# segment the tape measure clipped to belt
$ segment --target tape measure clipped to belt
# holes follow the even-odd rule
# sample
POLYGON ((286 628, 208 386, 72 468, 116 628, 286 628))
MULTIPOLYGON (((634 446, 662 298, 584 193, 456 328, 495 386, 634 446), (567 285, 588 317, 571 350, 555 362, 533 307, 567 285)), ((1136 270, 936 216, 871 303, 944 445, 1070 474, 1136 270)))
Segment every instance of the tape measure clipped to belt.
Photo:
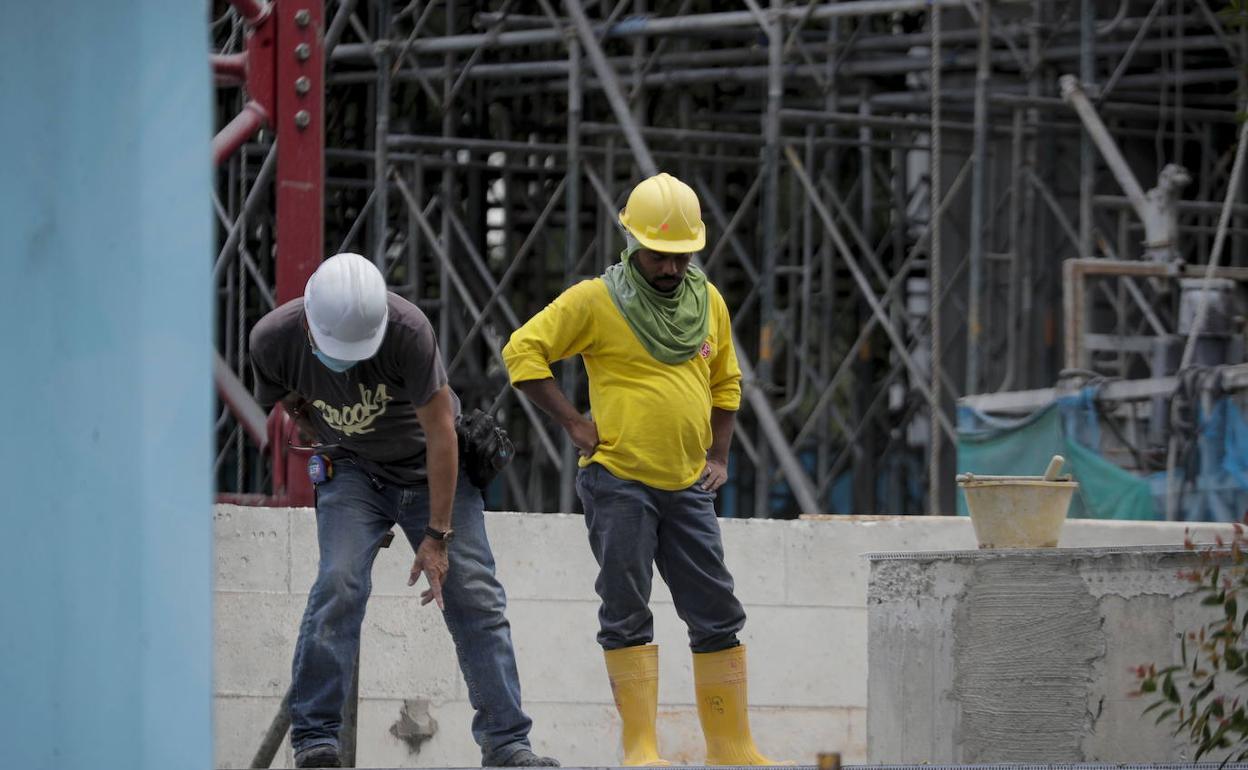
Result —
POLYGON ((307 470, 309 478, 315 486, 328 481, 333 478, 333 465, 332 461, 328 456, 318 453, 314 453, 308 458, 307 465, 307 470))

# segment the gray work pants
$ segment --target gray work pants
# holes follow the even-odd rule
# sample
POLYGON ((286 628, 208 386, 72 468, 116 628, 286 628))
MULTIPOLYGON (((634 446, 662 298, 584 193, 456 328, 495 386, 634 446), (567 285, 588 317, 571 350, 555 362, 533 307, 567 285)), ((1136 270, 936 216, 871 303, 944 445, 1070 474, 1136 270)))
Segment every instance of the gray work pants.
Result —
POLYGON ((600 629, 597 640, 607 651, 652 642, 653 620, 649 605, 654 565, 671 591, 677 613, 687 626, 692 650, 696 653, 714 652, 738 645, 737 634, 745 623, 745 612, 733 592, 733 580, 725 565, 721 533, 713 505, 715 494, 701 489, 700 482, 684 490, 664 491, 615 476, 596 462, 579 470, 575 486, 584 507, 590 545, 600 568, 595 587, 602 602, 599 613, 600 629))

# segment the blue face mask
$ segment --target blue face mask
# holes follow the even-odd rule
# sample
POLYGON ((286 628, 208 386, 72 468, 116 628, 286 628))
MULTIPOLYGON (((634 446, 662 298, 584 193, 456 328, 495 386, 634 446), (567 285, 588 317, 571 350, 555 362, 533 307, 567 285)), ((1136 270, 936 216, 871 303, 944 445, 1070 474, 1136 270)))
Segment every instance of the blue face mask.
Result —
POLYGON ((314 354, 320 362, 332 371, 340 373, 344 372, 356 365, 357 361, 343 361, 326 355, 319 350, 313 349, 314 354))

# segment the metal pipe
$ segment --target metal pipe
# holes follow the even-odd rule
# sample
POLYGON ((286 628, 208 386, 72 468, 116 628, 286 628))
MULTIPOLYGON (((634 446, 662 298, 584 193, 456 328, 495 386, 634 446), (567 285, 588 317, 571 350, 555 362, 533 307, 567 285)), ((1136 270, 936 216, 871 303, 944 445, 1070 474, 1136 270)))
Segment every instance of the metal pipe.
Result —
POLYGON ((1119 80, 1124 74, 1134 57, 1140 45, 1143 41, 1152 23, 1168 0, 1155 0, 1144 22, 1140 27, 1127 50, 1123 55, 1118 64, 1103 88, 1098 93, 1098 103, 1110 94, 1119 80))
MULTIPOLYGON (((371 197, 373 201, 373 211, 371 259, 383 273, 386 269, 388 216, 389 182, 388 138, 390 129, 391 79, 390 52, 386 49, 378 50, 375 87, 373 180, 374 188, 371 197)), ((375 16, 379 36, 388 36, 390 29, 391 10, 388 4, 377 4, 375 16)))
MULTIPOLYGON (((941 297, 941 179, 941 7, 934 4, 929 11, 930 41, 929 52, 932 129, 930 135, 929 170, 929 214, 930 218, 929 279, 930 346, 927 397, 929 413, 928 510, 929 515, 939 515, 942 502, 941 457, 941 419, 944 415, 940 399, 939 376, 941 360, 941 322, 939 301, 941 297)), ((922 380, 922 374, 913 374, 916 382, 922 380)))
MULTIPOLYGON (((1092 231, 1093 224, 1092 197, 1095 185, 1095 155, 1092 148, 1093 138, 1084 133, 1080 139, 1079 223, 1080 229, 1079 253, 1081 257, 1091 257, 1093 240, 1092 231)), ((1095 76, 1095 0, 1080 0, 1080 28, 1081 32, 1080 55, 1080 79, 1091 86, 1095 76)), ((1062 79, 1063 97, 1067 96, 1066 80, 1062 79)))
POLYGON ((266 421, 267 417, 250 392, 234 372, 219 352, 214 351, 213 366, 214 382, 222 399, 236 419, 259 449, 264 452, 268 445, 266 421))
MULTIPOLYGON (((427 217, 420 209, 418 203, 403 181, 396 177, 395 182, 397 188, 405 199, 410 214, 417 222, 428 240, 435 254, 442 264, 444 280, 453 286, 455 292, 459 295, 464 307, 472 316, 479 316, 480 312, 468 289, 452 263, 447 251, 429 222, 427 217)), ((559 461, 559 453, 543 427, 542 419, 527 399, 521 399, 519 403, 532 423, 534 431, 552 463, 556 465, 559 461)), ((501 356, 501 340, 496 345, 492 343, 487 346, 498 364, 505 367, 505 363, 501 356)), ((443 303, 444 307, 451 303, 443 303)))
MULTIPOLYGON (((290 694, 289 689, 284 695, 255 755, 250 763, 248 768, 269 768, 283 742, 290 727, 291 721, 289 710, 289 698, 290 694)), ((265 504, 269 501, 267 497, 252 501, 246 495, 228 496, 218 495, 218 502, 234 502, 238 504, 249 505, 265 504)))
MULTIPOLYGON (((680 35, 696 32, 707 32, 756 27, 757 21, 752 11, 734 11, 669 17, 644 16, 628 18, 614 24, 588 26, 588 32, 597 40, 667 34, 680 35)), ((785 7, 780 11, 783 17, 792 20, 807 18, 815 20, 915 12, 925 10, 934 4, 953 7, 961 6, 963 0, 854 0, 815 6, 813 10, 785 7)), ((473 51, 487 43, 488 34, 455 35, 418 41, 410 47, 415 54, 428 54, 473 51)), ((498 36, 493 45, 499 48, 559 43, 564 41, 562 30, 547 28, 504 32, 498 36)), ((565 2, 565 6, 574 22, 578 13, 584 18, 584 12, 579 3, 575 9, 565 2)), ((349 52, 357 58, 362 51, 352 48, 349 52)), ((377 41, 379 45, 393 44, 389 41, 377 41)))
MULTIPOLYGON (((564 276, 574 276, 580 252, 581 174, 581 152, 580 139, 583 108, 582 85, 582 50, 579 41, 571 39, 567 42, 569 73, 567 140, 566 243, 564 266, 564 276)), ((560 469, 560 511, 571 512, 575 504, 574 469, 576 465, 574 447, 566 435, 563 442, 560 469)), ((575 393, 579 383, 579 369, 570 364, 563 368, 563 389, 565 393, 575 393)))
MULTIPOLYGON (((779 144, 780 122, 779 113, 783 94, 782 63, 783 31, 778 13, 782 6, 781 0, 771 0, 769 21, 764 30, 768 41, 768 74, 765 112, 762 117, 761 131, 764 138, 762 153, 762 256, 760 294, 760 322, 756 374, 760 388, 769 392, 772 386, 776 330, 776 272, 779 244, 778 234, 779 178, 779 144)), ((770 502, 770 484, 756 482, 754 516, 760 518, 768 516, 770 502)), ((760 448, 756 477, 764 482, 770 478, 770 455, 764 443, 760 448)))
MULTIPOLYGON (((707 82, 755 82, 767 79, 767 66, 762 52, 748 48, 705 52, 695 56, 672 54, 664 58, 658 72, 645 72, 641 77, 641 85, 649 87, 707 82), (727 65, 718 67, 704 66, 715 63, 727 65)), ((467 76, 472 79, 511 79, 556 78, 567 75, 567 64, 563 59, 546 61, 476 65, 467 76)), ((836 73, 841 77, 860 77, 900 75, 926 69, 926 57, 898 54, 890 56, 843 62, 836 73)), ((823 80, 826 76, 824 64, 816 63, 786 65, 785 77, 823 80)), ((1231 67, 1189 72, 1181 82, 1214 82, 1232 77, 1236 71, 1231 67)), ((1051 46, 1045 50, 1045 61, 1050 62, 1080 59, 1082 51, 1078 45, 1051 46)), ((1222 47, 1216 34, 1186 37, 1181 44, 1184 50, 1206 50, 1222 47)), ((947 54, 945 64, 950 69, 974 69, 977 59, 976 52, 947 54)), ((400 69, 394 74, 400 79, 443 77, 438 67, 426 67, 400 69)), ((1164 76, 1155 73, 1125 76, 1120 79, 1120 85, 1145 87, 1160 81, 1164 76)), ((1140 44, 1139 52, 1164 53, 1174 50, 1174 43, 1151 40, 1140 44)), ((991 64, 1004 67, 1017 67, 1013 53, 993 51, 990 55, 991 64)), ((605 60, 624 75, 633 75, 631 57, 612 57, 605 60)), ((353 83, 370 81, 372 77, 367 71, 338 75, 332 82, 353 83)), ((1102 43, 1098 48, 1098 55, 1121 53, 1129 48, 1129 43, 1102 43)), ((551 80, 539 85, 545 90, 556 91, 566 88, 566 81, 551 80)), ((603 87, 599 81, 587 78, 583 87, 596 89, 603 87)), ((372 55, 372 46, 357 52, 372 55)), ((350 49, 349 43, 340 48, 350 49)))
MULTIPOLYGON (((1220 213, 1214 242, 1204 276, 1204 281, 1206 286, 1213 277, 1219 265, 1227 234, 1232 205, 1238 196, 1244 166, 1245 148, 1248 144, 1248 121, 1241 128, 1226 193, 1220 213)), ((1179 368, 1180 372, 1189 366, 1195 351, 1195 345, 1206 322, 1208 307, 1208 291, 1203 291, 1198 294, 1197 306, 1192 328, 1184 347, 1179 368)))
POLYGON ((229 227, 226 239, 214 264, 212 273, 214 282, 219 279, 221 272, 227 261, 235 252, 241 239, 244 221, 259 208, 260 203, 266 200, 268 191, 276 170, 277 146, 275 142, 269 149, 257 175, 245 199, 239 215, 229 227))
MULTIPOLYGON (((1115 178, 1123 189, 1139 217, 1146 222, 1152 218, 1152 209, 1139 182, 1082 89, 1080 82, 1073 75, 1063 75, 1060 79, 1063 98, 1073 106, 1086 128, 1088 137, 1099 149, 1115 178)), ((1080 241, 1081 245, 1081 256, 1086 257, 1091 254, 1091 194, 1089 186, 1086 204, 1086 217, 1082 201, 1081 206, 1081 225, 1080 241)), ((1084 166, 1085 177, 1091 171, 1090 166, 1084 166)), ((1093 0, 1083 0, 1087 5, 1093 0)))
POLYGON ((245 82, 248 54, 244 52, 235 54, 214 54, 210 56, 210 60, 215 79, 215 85, 220 86, 238 86, 245 82))
POLYGON ((327 62, 332 60, 332 55, 337 48, 343 32, 358 1, 359 0, 338 0, 338 8, 330 24, 325 33, 324 42, 325 58, 327 62))
POLYGON ((981 311, 983 284, 987 162, 987 132, 988 116, 987 93, 990 76, 989 52, 991 45, 991 0, 982 0, 979 7, 979 40, 978 61, 975 82, 972 184, 970 222, 967 360, 965 394, 980 392, 980 353, 982 330, 981 311))
POLYGON ((637 130, 637 124, 622 93, 614 71, 609 64, 579 0, 565 0, 565 5, 572 19, 578 35, 592 66, 601 82, 604 93, 616 118, 624 131, 626 140, 643 175, 647 177, 657 174, 658 169, 648 147, 637 130))
MULTIPOLYGON (((922 381, 926 373, 922 372, 907 352, 907 347, 884 310, 871 285, 828 210, 821 200, 800 159, 791 147, 786 147, 784 151, 789 163, 801 181, 826 230, 833 240, 864 298, 892 343, 895 351, 905 362, 912 375, 916 377, 919 387, 927 396, 930 392, 928 385, 922 381)), ((940 424, 951 440, 956 440, 956 433, 951 422, 941 413, 940 424)))
POLYGON ((538 236, 544 228, 550 215, 553 211, 568 182, 566 175, 559 183, 547 202, 533 227, 501 278, 496 285, 492 287, 492 292, 487 301, 475 315, 474 322, 467 332, 460 338, 458 350, 447 367, 447 372, 453 372, 469 350, 468 346, 485 323, 488 313, 509 287, 512 280, 537 241, 538 236))
POLYGON ((258 102, 253 100, 247 102, 238 114, 214 136, 211 145, 211 152, 214 166, 218 166, 252 137, 268 120, 267 114, 258 102))

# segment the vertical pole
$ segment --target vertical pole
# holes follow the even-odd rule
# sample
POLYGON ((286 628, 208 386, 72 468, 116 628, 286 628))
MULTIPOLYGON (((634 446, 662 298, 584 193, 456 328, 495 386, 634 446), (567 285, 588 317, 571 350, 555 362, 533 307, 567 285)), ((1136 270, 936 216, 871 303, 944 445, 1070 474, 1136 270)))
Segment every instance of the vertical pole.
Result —
MULTIPOLYGON (((1087 131, 1082 131, 1080 143, 1081 173, 1080 179, 1079 258, 1089 258, 1093 256, 1093 214, 1092 199, 1094 190, 1096 151, 1092 140, 1087 131)), ((1092 89, 1095 78, 1095 15, 1094 0, 1081 0, 1080 30, 1081 34, 1080 57, 1080 81, 1085 89, 1092 89)))
MULTIPOLYGON (((832 243, 823 228, 819 228, 820 272, 820 328, 830 331, 833 327, 834 312, 833 299, 835 288, 832 243)), ((824 111, 835 112, 839 106, 839 87, 834 64, 840 56, 840 36, 842 20, 834 18, 829 21, 827 62, 825 73, 829 87, 824 99, 824 111)), ((825 478, 832 468, 833 457, 829 420, 825 417, 819 420, 816 434, 818 450, 817 469, 815 480, 817 488, 831 487, 833 480, 825 478)), ((835 335, 826 332, 820 336, 819 350, 820 382, 825 384, 832 378, 835 335)), ((838 152, 835 145, 829 144, 824 149, 824 175, 834 187, 838 184, 837 168, 838 152)), ((824 136, 829 139, 836 135, 835 124, 827 123, 824 129, 824 136)))
POLYGON ((979 5, 979 28, 977 70, 975 79, 972 183, 970 226, 967 357, 965 393, 978 393, 980 388, 980 360, 982 328, 981 309, 984 262, 984 240, 986 199, 988 114, 987 96, 990 74, 991 39, 990 34, 991 0, 982 0, 979 5))
POLYGON ((356 757, 358 742, 359 684, 360 657, 357 650, 352 668, 348 695, 343 709, 342 726, 340 733, 340 757, 343 768, 356 768, 356 757))
MULTIPOLYGON (((452 235, 451 208, 456 203, 455 188, 455 150, 447 149, 443 154, 444 165, 441 190, 441 239, 448 258, 454 259, 454 254, 460 251, 452 235)), ((439 270, 440 284, 439 325, 438 323, 439 343, 443 351, 450 350, 451 326, 452 288, 448 270, 439 270)), ((451 92, 455 78, 456 54, 448 51, 444 58, 445 70, 442 100, 443 118, 443 138, 451 138, 456 135, 455 110, 450 102, 451 92)), ((447 0, 444 13, 446 36, 454 35, 456 31, 456 0, 447 0)))
MULTIPOLYGON (((769 393, 772 380, 776 310, 775 300, 779 218, 779 118, 782 94, 781 70, 783 39, 781 15, 783 0, 771 0, 766 32, 768 40, 768 79, 766 108, 762 128, 764 137, 762 207, 763 247, 760 294, 760 331, 758 360, 756 370, 759 385, 765 394, 769 393)), ((765 442, 759 442, 759 466, 756 470, 754 516, 760 518, 769 517, 770 510, 771 454, 765 442)))
MULTIPOLYGON (((858 433, 859 451, 855 453, 852 469, 853 513, 869 515, 877 512, 876 488, 881 464, 875 453, 878 442, 878 433, 870 423, 870 405, 876 393, 874 388, 864 384, 875 382, 875 370, 870 342, 866 342, 852 364, 855 379, 861 386, 854 389, 852 400, 852 412, 860 427, 858 433)), ((872 130, 865 120, 858 130, 859 150, 860 217, 863 236, 871 246, 875 238, 873 208, 875 201, 875 181, 873 173, 872 130)), ((859 114, 865 117, 872 115, 868 89, 864 85, 859 92, 859 114)), ((859 298, 856 311, 858 325, 868 323, 872 310, 859 298)))
MULTIPOLYGON (((566 244, 564 267, 565 284, 570 285, 580 253, 581 174, 580 129, 583 105, 582 99, 581 46, 577 40, 568 40, 569 69, 567 145, 566 244)), ((562 439, 558 511, 572 513, 574 504, 574 483, 576 467, 576 455, 570 439, 565 433, 562 439)), ((564 361, 562 389, 569 399, 575 399, 579 381, 579 364, 574 360, 564 361)))
POLYGON ((941 333, 940 302, 942 284, 941 267, 941 221, 939 205, 941 201, 940 148, 941 128, 940 80, 941 32, 941 5, 933 4, 930 11, 930 90, 931 110, 929 186, 929 208, 930 226, 929 267, 931 363, 929 397, 930 428, 929 433, 928 493, 929 515, 941 514, 941 446, 943 433, 939 418, 942 407, 940 374, 942 339, 941 333))
MULTIPOLYGON (((391 54, 388 46, 381 46, 377 56, 377 78, 375 96, 375 122, 373 179, 375 190, 373 217, 371 260, 385 273, 386 241, 388 217, 388 192, 389 188, 387 138, 389 134, 390 116, 391 54)), ((390 5, 386 3, 377 3, 376 10, 377 40, 389 39, 391 22, 390 5)))

